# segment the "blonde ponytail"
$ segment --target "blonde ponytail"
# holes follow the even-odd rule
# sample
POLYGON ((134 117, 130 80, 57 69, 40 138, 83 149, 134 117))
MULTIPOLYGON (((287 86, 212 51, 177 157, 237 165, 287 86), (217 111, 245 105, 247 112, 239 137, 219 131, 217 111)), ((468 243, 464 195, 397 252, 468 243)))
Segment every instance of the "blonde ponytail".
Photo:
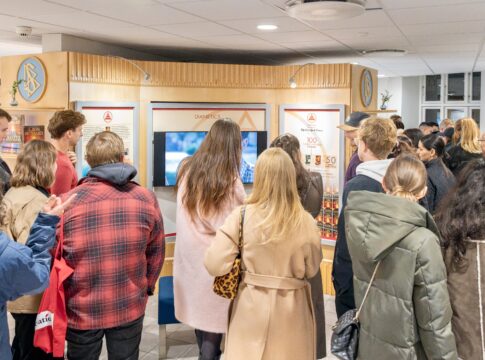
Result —
POLYGON ((413 155, 403 154, 394 159, 388 169, 383 179, 384 188, 385 186, 387 192, 391 195, 404 198, 413 201, 417 201, 419 196, 421 195, 426 186, 427 178, 427 172, 422 162, 413 155))

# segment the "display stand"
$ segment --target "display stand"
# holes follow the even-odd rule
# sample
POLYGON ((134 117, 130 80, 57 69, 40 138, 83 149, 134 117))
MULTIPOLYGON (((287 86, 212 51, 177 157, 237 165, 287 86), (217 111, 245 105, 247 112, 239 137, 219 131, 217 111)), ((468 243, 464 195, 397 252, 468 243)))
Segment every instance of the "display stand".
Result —
POLYGON ((76 153, 79 160, 83 160, 77 162, 76 168, 79 178, 85 176, 90 167, 85 160, 85 149, 86 145, 92 136, 101 131, 113 131, 122 138, 125 148, 125 161, 132 163, 138 170, 139 162, 139 148, 138 144, 139 138, 139 103, 125 102, 74 102, 75 109, 85 115, 87 121, 83 128, 83 136, 78 143, 76 147, 76 153))
POLYGON ((164 149, 154 149, 153 140, 155 132, 172 131, 208 131, 214 122, 221 118, 229 118, 238 123, 242 131, 264 131, 269 129, 270 113, 270 106, 266 104, 192 103, 172 103, 154 102, 149 105, 148 111, 147 138, 147 188, 153 188, 154 160, 154 151, 164 151, 164 149))
POLYGON ((345 115, 345 105, 293 104, 291 105, 281 105, 279 111, 280 134, 287 132, 294 135, 299 139, 302 156, 302 162, 307 170, 320 173, 323 181, 323 197, 321 213, 317 218, 321 231, 322 244, 334 246, 337 235, 338 218, 341 207, 341 199, 343 187, 344 171, 344 138, 337 126, 343 123, 345 115))

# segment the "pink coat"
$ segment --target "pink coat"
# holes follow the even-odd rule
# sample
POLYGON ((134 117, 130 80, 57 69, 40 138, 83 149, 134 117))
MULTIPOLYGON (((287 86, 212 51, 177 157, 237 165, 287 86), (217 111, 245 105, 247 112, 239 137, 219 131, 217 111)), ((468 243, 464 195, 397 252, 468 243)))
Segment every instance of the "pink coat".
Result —
POLYGON ((234 208, 242 204, 245 198, 244 188, 239 178, 235 184, 233 193, 229 195, 226 202, 215 216, 207 219, 192 221, 187 211, 182 205, 181 199, 185 191, 184 183, 179 187, 177 198, 176 233, 177 231, 173 270, 174 280, 174 298, 176 318, 183 323, 200 330, 216 333, 225 333, 228 325, 228 312, 230 301, 217 295, 213 291, 213 277, 209 275, 204 265, 204 256, 206 251, 213 242, 217 230, 224 222, 226 218, 234 208))

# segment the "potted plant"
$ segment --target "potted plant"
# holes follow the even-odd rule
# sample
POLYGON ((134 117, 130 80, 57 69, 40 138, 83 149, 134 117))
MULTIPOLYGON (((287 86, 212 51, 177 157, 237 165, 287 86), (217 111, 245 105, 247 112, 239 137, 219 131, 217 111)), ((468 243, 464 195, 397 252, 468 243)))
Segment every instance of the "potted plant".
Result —
POLYGON ((10 104, 12 106, 17 106, 18 104, 17 100, 16 99, 16 95, 19 85, 24 81, 21 79, 19 80, 17 80, 13 81, 10 93, 12 97, 10 104))
POLYGON ((392 97, 392 96, 387 89, 385 92, 386 93, 381 93, 381 99, 382 103, 380 107, 381 110, 386 110, 388 105, 388 103, 392 97))

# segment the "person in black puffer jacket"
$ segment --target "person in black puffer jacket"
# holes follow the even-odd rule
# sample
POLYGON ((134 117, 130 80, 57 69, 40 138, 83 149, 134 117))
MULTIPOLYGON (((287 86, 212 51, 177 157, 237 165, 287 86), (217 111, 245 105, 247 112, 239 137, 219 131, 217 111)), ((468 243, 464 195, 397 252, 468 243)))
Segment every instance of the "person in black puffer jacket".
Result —
POLYGON ((456 178, 461 171, 469 162, 482 157, 482 151, 478 140, 480 135, 480 132, 477 123, 471 118, 460 119, 461 127, 461 135, 460 142, 449 150, 449 158, 445 159, 445 163, 452 172, 456 178))
POLYGON ((419 142, 418 155, 425 165, 427 172, 427 191, 426 196, 428 208, 431 214, 434 214, 439 204, 449 191, 455 184, 455 177, 451 172, 444 164, 442 159, 446 154, 444 150, 445 146, 444 140, 438 134, 430 134, 421 138, 419 142))

